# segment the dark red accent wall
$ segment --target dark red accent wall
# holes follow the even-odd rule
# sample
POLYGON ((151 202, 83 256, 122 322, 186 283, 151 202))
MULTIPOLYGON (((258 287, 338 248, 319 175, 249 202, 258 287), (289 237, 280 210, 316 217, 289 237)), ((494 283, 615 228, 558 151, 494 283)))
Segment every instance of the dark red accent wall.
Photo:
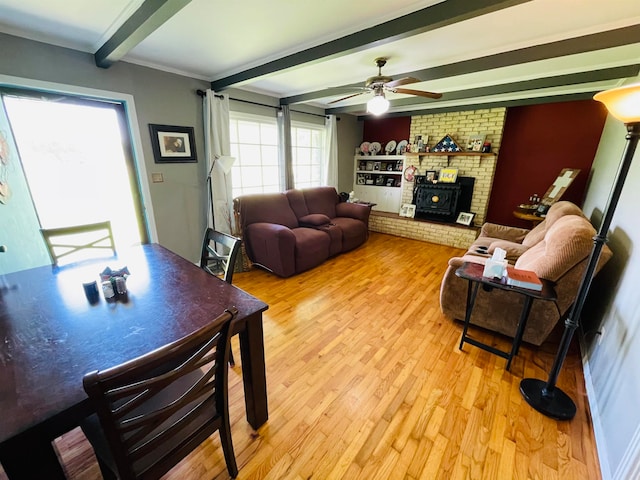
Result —
POLYGON ((383 149, 388 142, 392 140, 398 142, 402 140, 409 140, 411 120, 410 116, 404 117, 381 118, 369 119, 365 119, 363 127, 363 141, 374 142, 380 142, 383 149))
MULTIPOLYGON (((528 197, 537 192, 542 197, 563 168, 577 168, 582 170, 561 198, 582 205, 592 165, 607 114, 606 110, 602 103, 590 100, 546 104, 508 108, 496 171, 486 219, 495 223, 531 228, 531 222, 516 219, 512 212, 519 204, 528 202, 528 197)), ((384 147, 389 140, 409 140, 411 116, 390 118, 368 119, 363 122, 363 141, 378 141, 384 147)))
POLYGON ((522 203, 528 203, 529 196, 536 193, 542 197, 563 168, 577 168, 582 170, 563 195, 561 200, 568 200, 582 206, 591 168, 607 115, 606 110, 602 103, 591 100, 576 101, 508 108, 494 181, 487 214, 487 221, 502 224, 531 228, 531 223, 517 219, 513 215, 513 209, 522 203))

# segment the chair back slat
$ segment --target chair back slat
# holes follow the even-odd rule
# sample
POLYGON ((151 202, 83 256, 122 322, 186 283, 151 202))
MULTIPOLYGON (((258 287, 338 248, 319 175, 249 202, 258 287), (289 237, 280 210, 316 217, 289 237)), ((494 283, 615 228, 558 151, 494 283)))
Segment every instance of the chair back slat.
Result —
POLYGON ((117 366, 101 371, 96 371, 86 374, 83 380, 85 390, 95 406, 100 424, 110 452, 105 455, 96 454, 99 458, 106 457, 109 464, 109 455, 120 478, 159 478, 213 433, 226 428, 227 445, 223 439, 225 457, 230 474, 238 473, 230 439, 227 384, 230 323, 238 311, 232 307, 205 327, 177 341, 117 366))
POLYGON ((84 259, 90 256, 97 256, 97 251, 110 250, 114 256, 116 249, 110 221, 96 223, 40 230, 52 262, 55 266, 59 265, 61 259, 72 261, 75 259, 84 259))
POLYGON ((219 277, 231 285, 236 261, 242 240, 226 233, 207 228, 204 237, 201 254, 200 267, 209 273, 219 277))

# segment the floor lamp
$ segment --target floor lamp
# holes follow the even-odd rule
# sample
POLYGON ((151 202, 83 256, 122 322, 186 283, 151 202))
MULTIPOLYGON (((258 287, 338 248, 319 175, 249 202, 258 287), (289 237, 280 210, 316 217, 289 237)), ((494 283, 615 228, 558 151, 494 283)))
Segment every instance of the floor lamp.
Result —
POLYGON ((536 410, 552 418, 560 420, 570 420, 576 415, 576 406, 570 397, 555 385, 570 345, 572 337, 579 324, 581 313, 592 281, 602 248, 607 240, 607 234, 640 137, 640 84, 634 84, 601 92, 595 95, 594 99, 604 103, 610 114, 625 123, 627 131, 625 148, 598 233, 594 238, 594 245, 577 294, 575 302, 565 323, 565 328, 552 369, 546 382, 531 378, 522 379, 519 390, 527 402, 536 410))

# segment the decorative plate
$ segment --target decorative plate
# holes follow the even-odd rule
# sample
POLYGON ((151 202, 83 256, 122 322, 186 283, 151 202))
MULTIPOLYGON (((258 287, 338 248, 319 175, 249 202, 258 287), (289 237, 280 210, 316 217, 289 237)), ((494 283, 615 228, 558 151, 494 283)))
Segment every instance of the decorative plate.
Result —
POLYGON ((381 151, 381 144, 378 142, 371 142, 369 146, 369 150, 371 154, 371 155, 375 155, 381 151))
POLYGON ((417 169, 415 166, 411 165, 412 166, 407 167, 404 172, 404 176, 405 180, 409 181, 413 181, 416 173, 417 169))
POLYGON ((360 146, 360 150, 364 155, 368 155, 369 153, 370 143, 368 142, 363 142, 360 146))
POLYGON ((406 140, 401 140, 397 145, 396 150, 396 154, 398 155, 402 155, 406 152, 406 148, 408 144, 408 141, 406 140))
POLYGON ((391 140, 386 144, 385 151, 387 154, 391 154, 395 151, 396 145, 397 145, 395 140, 391 140))

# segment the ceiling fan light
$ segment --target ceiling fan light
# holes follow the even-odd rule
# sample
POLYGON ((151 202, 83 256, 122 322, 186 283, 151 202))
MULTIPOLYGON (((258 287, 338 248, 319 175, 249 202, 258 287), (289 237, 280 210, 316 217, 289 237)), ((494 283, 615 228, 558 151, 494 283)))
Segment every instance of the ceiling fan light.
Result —
POLYGON ((377 94, 367 102, 367 111, 372 114, 377 116, 382 114, 388 111, 389 107, 389 101, 385 98, 384 94, 378 95, 377 94))

